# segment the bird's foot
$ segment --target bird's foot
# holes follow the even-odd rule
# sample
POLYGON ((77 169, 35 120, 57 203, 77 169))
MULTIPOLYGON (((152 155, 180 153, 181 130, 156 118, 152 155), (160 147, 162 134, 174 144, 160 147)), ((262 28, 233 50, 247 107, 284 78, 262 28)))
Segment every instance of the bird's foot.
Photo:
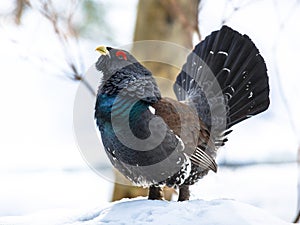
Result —
POLYGON ((190 195, 189 186, 190 185, 181 185, 179 188, 179 194, 178 201, 185 201, 189 200, 190 195))
POLYGON ((152 184, 149 188, 149 192, 148 199, 151 200, 163 200, 163 188, 159 186, 153 185, 152 184))

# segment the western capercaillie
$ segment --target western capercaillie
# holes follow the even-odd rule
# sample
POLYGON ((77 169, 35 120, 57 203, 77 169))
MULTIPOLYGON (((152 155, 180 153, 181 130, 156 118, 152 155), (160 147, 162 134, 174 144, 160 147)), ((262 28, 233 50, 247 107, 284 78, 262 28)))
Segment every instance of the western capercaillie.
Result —
POLYGON ((134 183, 141 186, 150 187, 149 199, 162 199, 161 188, 165 185, 172 187, 179 187, 179 201, 189 200, 189 187, 207 174, 209 170, 218 171, 215 159, 218 148, 224 145, 232 126, 267 109, 269 105, 269 86, 266 66, 263 58, 254 44, 247 35, 243 35, 224 25, 220 30, 214 32, 197 45, 189 55, 178 76, 174 85, 174 91, 178 100, 162 97, 158 87, 150 71, 143 67, 128 51, 101 46, 96 49, 101 55, 95 65, 97 70, 103 74, 98 91, 95 109, 95 119, 100 132, 105 150, 112 164, 125 176, 134 183))

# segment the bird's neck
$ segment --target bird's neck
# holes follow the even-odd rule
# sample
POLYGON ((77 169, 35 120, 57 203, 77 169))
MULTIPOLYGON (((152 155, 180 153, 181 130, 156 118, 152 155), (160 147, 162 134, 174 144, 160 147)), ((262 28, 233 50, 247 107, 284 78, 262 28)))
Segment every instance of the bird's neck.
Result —
POLYGON ((107 94, 112 96, 112 97, 119 94, 120 90, 121 92, 124 87, 124 83, 125 84, 130 82, 130 77, 127 77, 123 75, 121 78, 119 75, 120 74, 108 75, 104 73, 103 79, 102 80, 98 89, 98 93, 97 95, 107 94))

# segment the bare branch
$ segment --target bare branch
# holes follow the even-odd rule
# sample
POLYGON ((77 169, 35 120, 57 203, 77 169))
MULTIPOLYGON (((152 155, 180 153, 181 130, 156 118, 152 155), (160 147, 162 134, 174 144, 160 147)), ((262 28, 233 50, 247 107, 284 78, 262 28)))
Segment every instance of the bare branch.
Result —
POLYGON ((231 3, 231 11, 230 13, 226 18, 225 13, 227 7, 224 8, 223 15, 221 22, 221 25, 223 25, 227 22, 233 17, 235 13, 243 9, 251 4, 255 3, 261 0, 255 0, 257 1, 251 0, 248 1, 243 4, 237 6, 232 4, 234 3, 230 2, 232 1, 226 1, 226 6, 231 3))
MULTIPOLYGON (((58 38, 64 52, 65 60, 70 72, 64 73, 67 77, 74 81, 81 81, 88 90, 94 97, 96 94, 92 87, 88 82, 88 81, 84 79, 83 72, 84 67, 82 63, 78 63, 81 65, 77 65, 76 61, 74 57, 79 57, 79 59, 81 54, 78 49, 78 55, 74 56, 70 49, 71 49, 71 38, 78 42, 77 36, 77 32, 72 24, 72 19, 76 9, 78 1, 76 0, 70 0, 70 9, 65 17, 60 16, 54 6, 52 0, 48 0, 44 1, 39 1, 40 6, 35 8, 40 14, 50 22, 53 28, 54 32, 58 38), (65 26, 60 26, 61 23, 65 26)), ((80 59, 79 62, 82 62, 80 59)))
POLYGON ((14 14, 15 18, 14 19, 16 24, 19 25, 20 25, 21 21, 21 18, 23 14, 25 6, 30 6, 30 4, 29 0, 16 0, 15 3, 16 5, 14 10, 14 14))

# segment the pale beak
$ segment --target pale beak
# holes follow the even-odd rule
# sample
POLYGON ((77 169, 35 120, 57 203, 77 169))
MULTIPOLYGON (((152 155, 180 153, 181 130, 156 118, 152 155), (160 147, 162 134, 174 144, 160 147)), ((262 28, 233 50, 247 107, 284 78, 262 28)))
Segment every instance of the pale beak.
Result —
POLYGON ((105 46, 99 46, 94 50, 98 51, 101 55, 109 55, 109 52, 105 46))

